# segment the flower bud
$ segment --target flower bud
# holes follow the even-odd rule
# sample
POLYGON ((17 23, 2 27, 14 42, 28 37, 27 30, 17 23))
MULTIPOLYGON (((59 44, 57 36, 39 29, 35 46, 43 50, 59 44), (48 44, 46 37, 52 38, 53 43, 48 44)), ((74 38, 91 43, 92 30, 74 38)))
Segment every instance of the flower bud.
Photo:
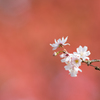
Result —
POLYGON ((57 52, 55 52, 54 51, 53 56, 57 56, 57 52))

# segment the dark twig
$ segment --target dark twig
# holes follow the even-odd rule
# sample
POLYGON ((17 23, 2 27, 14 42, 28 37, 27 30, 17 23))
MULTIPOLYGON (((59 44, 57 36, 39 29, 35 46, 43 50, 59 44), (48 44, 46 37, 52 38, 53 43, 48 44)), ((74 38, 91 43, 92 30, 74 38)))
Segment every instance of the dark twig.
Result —
POLYGON ((100 72, 100 67, 96 66, 90 64, 90 66, 92 66, 96 69, 94 70, 99 70, 100 72))
POLYGON ((82 62, 87 64, 87 66, 91 66, 95 68, 95 69, 100 71, 100 67, 92 65, 93 62, 100 62, 100 60, 96 59, 93 60, 83 61, 82 62))

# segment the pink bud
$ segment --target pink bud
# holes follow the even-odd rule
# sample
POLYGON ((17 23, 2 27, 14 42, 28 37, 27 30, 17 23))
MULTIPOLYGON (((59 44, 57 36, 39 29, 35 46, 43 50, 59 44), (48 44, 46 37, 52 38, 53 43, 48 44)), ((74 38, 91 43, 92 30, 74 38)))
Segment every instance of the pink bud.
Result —
POLYGON ((53 56, 57 56, 57 53, 55 52, 54 51, 53 56))

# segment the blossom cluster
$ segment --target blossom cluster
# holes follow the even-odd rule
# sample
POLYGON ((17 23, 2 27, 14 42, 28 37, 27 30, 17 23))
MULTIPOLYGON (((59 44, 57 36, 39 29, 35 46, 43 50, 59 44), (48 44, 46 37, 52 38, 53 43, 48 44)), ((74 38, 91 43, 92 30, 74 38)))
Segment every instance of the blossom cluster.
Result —
MULTIPOLYGON (((70 53, 65 49, 62 51, 54 52, 53 56, 54 55, 55 56, 59 54, 59 53, 63 53, 60 55, 61 59, 62 57, 61 62, 67 64, 64 66, 65 70, 68 70, 70 75, 72 76, 70 77, 77 77, 78 71, 82 72, 83 71, 79 68, 81 65, 82 61, 89 60, 89 57, 87 57, 91 54, 90 51, 87 51, 88 47, 86 46, 82 47, 81 44, 76 50, 78 51, 76 52, 70 53)), ((54 40, 55 42, 56 43, 50 44, 53 48, 53 50, 55 50, 59 47, 63 47, 67 45, 71 45, 68 43, 66 43, 68 38, 68 35, 64 40, 64 37, 61 38, 63 39, 58 39, 56 42, 56 39, 54 40)))

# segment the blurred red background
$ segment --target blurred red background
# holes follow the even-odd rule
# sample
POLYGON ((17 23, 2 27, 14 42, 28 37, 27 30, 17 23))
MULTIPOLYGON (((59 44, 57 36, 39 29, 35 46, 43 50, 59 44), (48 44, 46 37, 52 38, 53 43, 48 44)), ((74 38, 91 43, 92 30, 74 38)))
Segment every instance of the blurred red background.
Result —
MULTIPOLYGON (((55 57, 52 56, 53 52, 49 44, 54 42, 54 39, 56 39, 68 36, 68 42, 72 46, 66 46, 66 48, 70 53, 75 52, 77 47, 80 45, 84 46, 88 46, 88 50, 91 52, 90 59, 100 59, 100 0, 0 0, 0 100, 74 100, 72 99, 79 100, 100 100, 100 72, 95 70, 93 67, 83 64, 80 68, 84 72, 78 73, 78 77, 74 78, 69 76, 67 71, 64 70, 64 65, 59 61, 61 60, 59 56, 55 57)), ((100 67, 100 63, 93 63, 96 65, 100 67)))

